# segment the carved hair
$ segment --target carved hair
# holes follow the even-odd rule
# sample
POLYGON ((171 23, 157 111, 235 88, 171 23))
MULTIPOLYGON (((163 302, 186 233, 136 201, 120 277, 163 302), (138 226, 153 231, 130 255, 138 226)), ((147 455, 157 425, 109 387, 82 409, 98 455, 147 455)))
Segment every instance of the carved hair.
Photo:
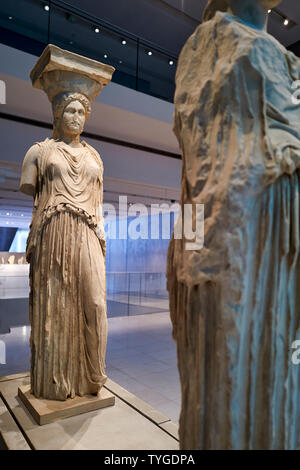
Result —
POLYGON ((202 18, 203 22, 208 21, 213 18, 216 12, 219 11, 226 12, 228 8, 229 4, 228 5, 228 0, 209 0, 204 11, 202 18))
POLYGON ((66 92, 67 93, 62 93, 56 96, 55 97, 52 102, 52 107, 54 120, 53 125, 53 137, 54 139, 58 138, 58 130, 61 118, 66 107, 69 104, 74 101, 78 101, 82 104, 85 109, 85 117, 86 121, 89 119, 91 111, 91 105, 89 99, 84 95, 80 93, 66 92))

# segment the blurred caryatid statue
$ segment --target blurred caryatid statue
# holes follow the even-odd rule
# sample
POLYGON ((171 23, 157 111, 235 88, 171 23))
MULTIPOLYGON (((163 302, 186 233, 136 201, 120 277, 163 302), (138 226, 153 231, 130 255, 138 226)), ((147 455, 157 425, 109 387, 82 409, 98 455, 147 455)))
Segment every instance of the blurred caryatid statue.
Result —
POLYGON ((294 94, 300 76, 300 63, 297 57, 266 32, 267 10, 279 4, 279 0, 213 0, 208 3, 202 23, 186 43, 179 58, 176 81, 174 129, 181 148, 183 159, 181 204, 204 204, 204 247, 190 251, 186 249, 187 239, 173 237, 169 247, 167 276, 173 332, 178 348, 178 361, 182 391, 182 407, 180 419, 180 444, 182 449, 300 449, 300 366, 293 361, 295 342, 300 339, 300 105, 294 94))
POLYGON ((21 191, 34 197, 34 209, 27 247, 27 259, 30 263, 31 379, 31 391, 36 397, 59 400, 92 394, 97 396, 106 380, 105 369, 105 356, 107 336, 106 296, 105 279, 105 241, 102 211, 103 181, 103 163, 97 151, 79 138, 91 110, 91 103, 111 78, 115 68, 61 49, 52 45, 48 45, 32 71, 31 78, 34 87, 44 90, 52 104, 54 120, 53 138, 35 144, 27 151, 22 168, 21 191))

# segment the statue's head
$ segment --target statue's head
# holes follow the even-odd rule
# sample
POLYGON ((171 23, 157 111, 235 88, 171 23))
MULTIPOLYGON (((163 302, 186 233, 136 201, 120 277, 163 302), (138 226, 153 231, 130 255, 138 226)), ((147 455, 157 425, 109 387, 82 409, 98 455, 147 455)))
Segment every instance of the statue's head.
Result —
POLYGON ((249 5, 249 7, 259 4, 266 9, 274 8, 276 6, 283 1, 281 0, 228 0, 228 4, 230 8, 234 11, 238 8, 249 5))
POLYGON ((53 130, 53 137, 56 139, 61 137, 62 133, 80 134, 83 130, 85 121, 89 118, 91 110, 91 105, 99 94, 103 86, 110 82, 115 69, 111 66, 60 48, 52 44, 48 44, 32 70, 30 74, 33 86, 44 91, 52 105, 54 119, 53 130))
POLYGON ((221 11, 226 12, 228 9, 228 0, 208 0, 208 2, 205 9, 202 17, 203 21, 207 21, 214 17, 214 16, 217 11, 221 11))
POLYGON ((75 135, 81 134, 83 130, 85 122, 88 120, 91 112, 91 105, 89 100, 84 94, 69 92, 71 93, 63 93, 56 96, 52 102, 52 106, 54 119, 53 130, 53 136, 56 140, 62 132, 75 135))
POLYGON ((247 6, 251 7, 252 6, 260 5, 267 10, 268 9, 273 8, 279 4, 283 0, 209 0, 203 14, 203 21, 208 21, 214 16, 217 11, 221 11, 225 12, 230 9, 235 14, 239 17, 239 11, 247 6))

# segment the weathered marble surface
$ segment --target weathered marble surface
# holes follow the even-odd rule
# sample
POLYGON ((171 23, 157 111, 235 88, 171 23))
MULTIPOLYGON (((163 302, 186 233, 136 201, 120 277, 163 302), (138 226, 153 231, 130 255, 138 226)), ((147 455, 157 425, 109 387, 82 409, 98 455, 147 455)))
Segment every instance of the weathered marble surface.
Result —
POLYGON ((64 400, 89 394, 98 394, 106 380, 105 369, 105 356, 107 336, 105 258, 105 241, 102 212, 103 184, 103 163, 97 151, 79 138, 91 111, 91 104, 102 88, 111 78, 114 68, 60 49, 49 44, 31 73, 33 86, 44 90, 52 104, 54 119, 53 138, 34 144, 27 152, 23 164, 20 190, 34 197, 34 208, 26 254, 27 260, 30 264, 31 380, 31 391, 37 397, 55 400, 64 400))
POLYGON ((43 425, 47 424, 81 414, 115 405, 115 396, 103 387, 100 394, 96 396, 90 396, 92 395, 81 397, 75 396, 73 399, 65 401, 51 400, 47 399, 37 398, 30 393, 31 385, 27 385, 18 387, 18 397, 29 411, 39 425, 43 425))
POLYGON ((178 346, 178 360, 183 396, 180 424, 180 444, 182 449, 300 449, 300 367, 292 363, 292 342, 300 338, 300 259, 299 255, 300 229, 300 106, 292 102, 292 83, 300 78, 300 61, 264 30, 267 6, 273 6, 279 2, 253 1, 238 3, 255 7, 263 17, 256 17, 258 23, 251 25, 247 20, 252 17, 247 9, 239 15, 236 1, 228 1, 228 12, 217 11, 216 4, 225 2, 209 2, 204 23, 198 27, 181 51, 176 78, 174 129, 183 154, 181 204, 205 204, 205 243, 201 251, 184 250, 186 240, 172 240, 169 247, 167 277, 174 337, 178 346))

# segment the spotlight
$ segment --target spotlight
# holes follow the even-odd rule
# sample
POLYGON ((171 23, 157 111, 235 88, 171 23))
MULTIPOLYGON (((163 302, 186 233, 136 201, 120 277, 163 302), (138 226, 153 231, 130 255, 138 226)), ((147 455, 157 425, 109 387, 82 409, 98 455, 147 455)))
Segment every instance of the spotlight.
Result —
POLYGON ((125 45, 127 44, 126 40, 122 40, 122 44, 125 45))
POLYGON ((49 5, 45 5, 44 8, 46 11, 49 11, 50 9, 49 5))
POLYGON ((171 67, 174 63, 174 61, 173 60, 169 60, 169 65, 171 65, 171 67))
POLYGON ((104 54, 104 58, 107 59, 108 57, 108 55, 106 54, 104 54))
POLYGON ((152 51, 149 51, 147 52, 148 56, 152 56, 152 51))
POLYGON ((287 19, 284 20, 284 24, 286 27, 289 23, 289 20, 287 19))
POLYGON ((14 18, 11 16, 9 16, 8 19, 11 20, 14 18))
POLYGON ((99 33, 100 31, 100 29, 99 28, 95 28, 94 32, 95 30, 95 33, 99 33))
POLYGON ((270 14, 272 10, 270 8, 268 11, 268 14, 270 14))

